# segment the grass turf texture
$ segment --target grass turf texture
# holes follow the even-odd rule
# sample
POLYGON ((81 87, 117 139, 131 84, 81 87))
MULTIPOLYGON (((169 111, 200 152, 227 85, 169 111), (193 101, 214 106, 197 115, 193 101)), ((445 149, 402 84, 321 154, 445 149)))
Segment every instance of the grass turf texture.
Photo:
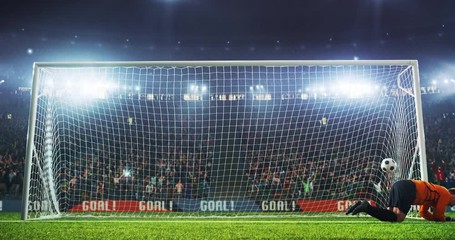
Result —
POLYGON ((455 222, 445 223, 439 223, 409 219, 402 223, 384 223, 370 217, 346 217, 302 218, 205 218, 201 219, 195 218, 160 218, 156 219, 98 218, 40 220, 22 221, 19 213, 0 213, 0 239, 264 239, 455 239, 455 222))

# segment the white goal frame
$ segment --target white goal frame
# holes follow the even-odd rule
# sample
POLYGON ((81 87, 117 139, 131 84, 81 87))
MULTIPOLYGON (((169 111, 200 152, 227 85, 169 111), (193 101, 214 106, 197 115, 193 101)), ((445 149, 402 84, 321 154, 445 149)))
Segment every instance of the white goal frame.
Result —
MULTIPOLYGON (((408 66, 407 70, 412 72, 413 84, 411 92, 406 86, 401 86, 400 76, 397 76, 396 86, 407 94, 412 95, 415 100, 415 108, 417 131, 417 145, 413 154, 414 158, 412 164, 419 160, 420 166, 420 179, 424 180, 428 180, 425 146, 425 135, 424 131, 421 94, 418 61, 416 60, 293 60, 245 61, 240 61, 142 61, 120 62, 35 62, 33 68, 33 79, 28 126, 28 130, 23 191, 22 206, 23 209, 21 217, 24 220, 30 219, 29 215, 28 207, 30 203, 30 185, 33 159, 35 155, 35 134, 37 119, 37 112, 38 98, 43 94, 40 83, 40 75, 42 69, 51 68, 79 68, 88 67, 92 68, 101 67, 147 67, 151 66, 170 67, 184 67, 211 66, 215 67, 246 66, 258 66, 262 67, 275 66, 313 66, 317 67, 332 66, 384 66, 395 65, 408 66)), ((40 166, 41 171, 51 171, 49 166, 40 166)), ((50 185, 50 192, 54 188, 50 185)), ((51 198, 56 195, 51 193, 51 198)), ((49 179, 49 183, 52 183, 52 179, 49 179)), ((57 201, 55 198, 50 201, 57 201)), ((404 177, 409 178, 410 176, 404 177)))

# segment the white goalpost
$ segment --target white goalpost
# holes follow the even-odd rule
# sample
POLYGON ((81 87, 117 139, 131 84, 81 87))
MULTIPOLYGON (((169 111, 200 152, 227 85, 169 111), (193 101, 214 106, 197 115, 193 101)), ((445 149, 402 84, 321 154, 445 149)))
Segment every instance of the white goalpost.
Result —
POLYGON ((35 63, 27 144, 22 219, 94 216, 112 217, 245 216, 308 216, 341 215, 355 199, 367 199, 379 206, 385 206, 391 184, 398 179, 427 179, 427 172, 418 65, 416 60, 341 61, 200 61, 122 62, 35 63), (398 169, 390 175, 379 168, 383 158, 393 158, 398 164, 398 169))

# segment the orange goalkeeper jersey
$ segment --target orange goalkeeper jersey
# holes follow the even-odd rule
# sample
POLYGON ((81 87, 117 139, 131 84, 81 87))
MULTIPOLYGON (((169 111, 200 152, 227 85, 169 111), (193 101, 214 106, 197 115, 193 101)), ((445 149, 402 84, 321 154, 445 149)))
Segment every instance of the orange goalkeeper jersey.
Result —
POLYGON ((437 185, 432 184, 428 182, 419 180, 412 180, 416 186, 416 197, 414 201, 414 205, 420 205, 419 213, 424 219, 434 221, 445 221, 445 216, 444 214, 447 206, 451 198, 451 195, 448 190, 444 187, 437 185), (429 212, 429 207, 433 208, 433 213, 429 212))

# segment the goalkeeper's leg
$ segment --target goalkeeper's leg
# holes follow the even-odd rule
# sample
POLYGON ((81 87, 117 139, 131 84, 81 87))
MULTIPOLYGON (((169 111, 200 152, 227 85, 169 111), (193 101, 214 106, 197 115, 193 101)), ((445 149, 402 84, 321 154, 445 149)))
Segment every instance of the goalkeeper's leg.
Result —
POLYGON ((355 208, 352 212, 353 215, 357 214, 361 212, 364 212, 371 216, 376 218, 382 221, 394 222, 398 222, 398 218, 397 214, 390 210, 385 209, 373 206, 371 206, 367 201, 363 201, 359 206, 355 208))
POLYGON ((346 215, 348 215, 354 211, 358 206, 362 204, 362 202, 360 201, 358 201, 348 207, 346 211, 346 215))

